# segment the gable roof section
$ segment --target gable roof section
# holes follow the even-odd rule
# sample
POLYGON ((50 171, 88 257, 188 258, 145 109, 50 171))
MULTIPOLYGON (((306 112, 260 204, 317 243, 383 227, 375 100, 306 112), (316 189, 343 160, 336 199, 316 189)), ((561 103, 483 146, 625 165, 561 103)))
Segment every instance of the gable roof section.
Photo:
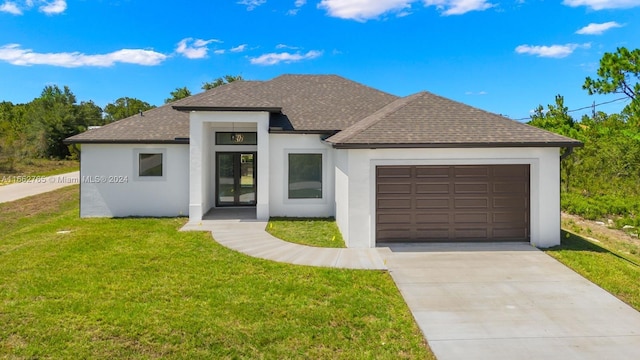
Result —
POLYGON ((193 99, 179 104, 175 104, 174 108, 181 111, 227 109, 233 107, 240 109, 278 109, 288 120, 295 131, 335 131, 344 129, 398 98, 398 97, 335 75, 283 75, 269 81, 222 93, 217 93, 193 99))
POLYGON ((220 92, 227 93, 259 82, 256 81, 236 81, 187 98, 146 111, 142 115, 138 114, 119 120, 96 129, 93 129, 65 139, 65 143, 187 143, 190 135, 189 126, 189 114, 174 110, 173 106, 202 97, 207 96, 220 92))
POLYGON ((579 141, 524 124, 457 102, 426 92, 422 92, 396 100, 355 124, 327 139, 331 143, 337 148, 412 148, 475 147, 574 147, 583 145, 579 141))
POLYGON ((189 115, 186 113, 179 113, 168 106, 161 106, 130 117, 110 123, 99 128, 89 130, 68 138, 63 141, 68 144, 75 143, 188 143, 189 133, 189 115))
POLYGON ((338 148, 397 148, 420 147, 573 147, 583 145, 578 141, 533 127, 457 102, 426 92, 418 93, 404 98, 400 98, 335 75, 283 75, 268 81, 236 81, 178 101, 109 124, 97 129, 90 130, 66 139, 65 143, 189 143, 189 111, 266 111, 271 113, 272 126, 283 127, 272 131, 288 132, 293 131, 331 133, 341 131, 326 140, 338 148))
POLYGON ((398 98, 398 97, 335 75, 283 75, 268 81, 236 81, 145 112, 142 117, 138 114, 92 130, 67 138, 65 143, 187 143, 189 136, 189 118, 188 111, 265 111, 272 113, 272 119, 277 119, 277 125, 287 124, 285 131, 319 132, 330 133, 344 129, 398 98))

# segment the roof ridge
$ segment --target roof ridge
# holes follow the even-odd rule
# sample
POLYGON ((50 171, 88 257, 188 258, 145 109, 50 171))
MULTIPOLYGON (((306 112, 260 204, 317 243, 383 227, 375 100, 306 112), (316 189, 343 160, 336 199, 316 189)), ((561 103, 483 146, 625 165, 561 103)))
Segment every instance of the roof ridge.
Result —
POLYGON ((376 125, 377 124, 388 116, 399 111, 409 105, 412 100, 424 95, 428 93, 423 91, 407 96, 398 98, 371 114, 328 139, 329 142, 344 142, 376 125))

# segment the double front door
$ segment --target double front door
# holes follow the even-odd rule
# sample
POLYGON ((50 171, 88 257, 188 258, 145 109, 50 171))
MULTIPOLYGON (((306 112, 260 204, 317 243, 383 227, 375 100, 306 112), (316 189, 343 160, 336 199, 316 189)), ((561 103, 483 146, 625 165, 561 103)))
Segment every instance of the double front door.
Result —
POLYGON ((256 202, 256 153, 248 152, 216 152, 216 206, 255 206, 256 202))

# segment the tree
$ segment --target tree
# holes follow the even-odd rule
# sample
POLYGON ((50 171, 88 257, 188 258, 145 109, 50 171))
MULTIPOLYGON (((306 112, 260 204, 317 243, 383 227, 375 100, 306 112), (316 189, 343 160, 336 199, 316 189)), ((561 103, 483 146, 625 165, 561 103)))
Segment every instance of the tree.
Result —
MULTIPOLYGON (((534 126, 563 135, 579 139, 580 137, 579 131, 575 121, 568 113, 568 109, 564 104, 564 98, 560 95, 556 95, 555 100, 555 105, 548 104, 546 112, 541 104, 538 106, 531 117, 530 125, 534 126)), ((577 155, 573 155, 570 159, 565 159, 561 169, 561 180, 564 184, 565 191, 569 191, 571 178, 575 164, 578 160, 577 155)))
POLYGON ((139 114, 140 111, 147 111, 156 107, 148 103, 135 98, 121 97, 113 102, 106 105, 104 109, 105 115, 105 122, 107 123, 119 120, 134 115, 139 114))
POLYGON ((244 80, 241 75, 234 76, 232 75, 225 75, 222 77, 220 77, 211 82, 206 82, 202 84, 201 88, 204 90, 208 90, 230 83, 234 81, 239 81, 244 80))
POLYGON ((541 104, 534 111, 534 113, 531 117, 530 125, 534 126, 560 134, 571 137, 577 137, 577 133, 574 120, 568 113, 568 109, 564 104, 564 97, 560 95, 556 95, 555 100, 555 105, 549 104, 546 111, 541 104))
POLYGON ((187 97, 191 96, 191 94, 190 90, 186 87, 181 87, 183 88, 176 88, 174 91, 170 92, 171 98, 168 98, 164 100, 165 104, 173 102, 187 97))
POLYGON ((627 114, 635 117, 640 116, 640 75, 640 48, 630 51, 624 47, 619 47, 615 53, 605 53, 600 61, 600 66, 597 72, 598 78, 594 80, 590 77, 586 78, 583 87, 591 95, 596 94, 602 94, 619 93, 624 94, 631 99, 631 103, 624 109, 627 114))

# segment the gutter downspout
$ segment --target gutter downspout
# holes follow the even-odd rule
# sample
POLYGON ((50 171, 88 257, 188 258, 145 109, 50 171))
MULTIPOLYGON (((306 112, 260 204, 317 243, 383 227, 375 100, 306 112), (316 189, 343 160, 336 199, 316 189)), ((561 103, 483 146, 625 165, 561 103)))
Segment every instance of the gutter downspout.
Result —
POLYGON ((566 158, 572 154, 573 152, 573 147, 570 147, 566 148, 565 152, 560 155, 560 161, 564 160, 566 158))

